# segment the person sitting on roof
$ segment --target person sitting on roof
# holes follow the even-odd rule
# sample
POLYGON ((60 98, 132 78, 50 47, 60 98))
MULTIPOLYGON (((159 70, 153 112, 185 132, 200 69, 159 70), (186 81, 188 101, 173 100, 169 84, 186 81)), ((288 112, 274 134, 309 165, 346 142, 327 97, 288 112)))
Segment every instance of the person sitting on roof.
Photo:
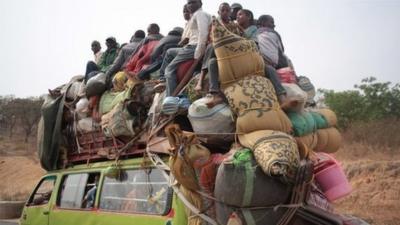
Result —
MULTIPOLYGON (((169 96, 177 95, 178 90, 177 73, 178 66, 182 63, 190 60, 194 60, 192 66, 187 74, 191 75, 190 73, 199 62, 204 54, 206 48, 209 31, 209 29, 211 22, 211 16, 207 13, 202 10, 202 0, 187 0, 187 4, 188 8, 192 15, 191 19, 189 21, 187 26, 188 30, 188 44, 181 48, 172 48, 168 50, 161 67, 160 74, 160 79, 166 79, 167 89, 166 95, 169 96)), ((190 79, 190 77, 184 77, 182 84, 179 84, 180 86, 190 79)))
POLYGON ((118 72, 125 69, 125 67, 132 55, 136 50, 140 43, 145 37, 145 32, 142 30, 137 30, 132 37, 129 43, 122 47, 119 52, 117 57, 113 63, 108 71, 106 73, 108 81, 112 80, 113 76, 118 72))
POLYGON ((188 27, 188 21, 190 20, 191 16, 191 14, 188 8, 188 6, 186 3, 183 7, 183 16, 185 21, 186 21, 183 33, 181 39, 181 40, 178 44, 179 46, 183 46, 187 44, 188 44, 190 33, 189 34, 190 29, 188 27))
POLYGON ((99 42, 96 40, 94 40, 91 45, 91 50, 93 51, 94 55, 94 59, 96 64, 98 64, 103 53, 103 51, 101 51, 101 46, 100 42, 99 42))
POLYGON ((158 43, 163 37, 164 36, 159 33, 160 32, 160 28, 157 23, 153 23, 148 26, 147 30, 148 36, 143 40, 142 41, 138 47, 137 50, 127 64, 125 70, 126 74, 131 78, 136 79, 136 75, 144 68, 146 67, 146 65, 150 64, 150 57, 153 50, 158 43))
POLYGON ((244 33, 244 37, 245 37, 252 40, 257 41, 256 32, 257 34, 257 27, 254 23, 254 18, 253 14, 250 10, 246 9, 242 9, 238 11, 237 16, 237 22, 238 24, 242 29, 244 33))
POLYGON ((102 55, 100 59, 98 64, 97 64, 92 61, 88 62, 86 69, 85 78, 85 83, 92 77, 98 73, 99 71, 104 72, 108 71, 108 70, 114 61, 117 56, 117 53, 119 45, 114 37, 110 37, 106 39, 106 44, 107 48, 105 52, 102 55))
MULTIPOLYGON (((103 53, 101 50, 101 45, 99 41, 95 40, 91 43, 91 50, 93 51, 94 57, 94 61, 90 61, 86 64, 86 68, 85 77, 91 72, 94 71, 98 71, 98 66, 97 66, 100 60, 103 53)), ((86 83, 86 78, 85 81, 86 83)))
POLYGON ((179 42, 181 41, 181 37, 183 32, 183 28, 179 27, 175 27, 173 30, 168 33, 168 35, 161 39, 159 43, 156 45, 151 54, 150 58, 151 62, 150 66, 141 70, 138 74, 138 78, 141 80, 146 80, 150 79, 150 74, 158 70, 161 66, 165 55, 167 50, 173 47, 177 47, 179 42))
POLYGON ((260 51, 262 55, 264 60, 267 64, 272 66, 277 69, 288 67, 288 62, 286 57, 284 54, 284 48, 281 37, 278 32, 274 30, 275 26, 273 17, 269 15, 261 15, 258 20, 258 25, 259 27, 257 33, 257 41, 259 45, 260 51))
MULTIPOLYGON (((209 71, 209 92, 212 96, 213 104, 210 104, 210 106, 219 103, 223 101, 223 99, 220 93, 218 73, 218 66, 215 53, 211 43, 207 47, 205 55, 203 59, 202 68, 198 82, 194 89, 197 91, 202 91, 203 81, 205 76, 209 71)), ((230 19, 231 12, 231 8, 228 3, 225 2, 220 4, 218 12, 219 18, 218 18, 227 29, 233 33, 242 36, 244 32, 240 29, 239 25, 234 22, 230 19)))

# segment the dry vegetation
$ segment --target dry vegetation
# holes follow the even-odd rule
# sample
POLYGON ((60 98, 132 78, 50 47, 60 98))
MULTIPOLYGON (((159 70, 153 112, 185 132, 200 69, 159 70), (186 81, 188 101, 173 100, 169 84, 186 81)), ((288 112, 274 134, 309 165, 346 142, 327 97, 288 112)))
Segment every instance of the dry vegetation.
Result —
MULTIPOLYGON (((400 135, 397 134, 400 126, 400 121, 391 120, 387 121, 365 124, 354 125, 350 129, 343 133, 345 140, 344 146, 336 155, 343 166, 353 187, 353 193, 335 203, 335 207, 338 212, 355 215, 375 225, 400 225, 400 215, 400 164, 400 135)), ((41 176, 45 173, 40 167, 36 155, 36 144, 33 138, 26 144, 23 143, 23 138, 16 138, 11 141, 3 136, 0 136, 0 181, 0 200, 25 200, 41 176)))
POLYGON ((341 162, 344 169, 352 185, 353 189, 352 194, 342 199, 335 203, 336 209, 340 212, 356 215, 375 225, 400 225, 400 219, 400 136, 398 133, 400 130, 400 121, 391 120, 365 124, 359 124, 351 127, 348 131, 343 133, 345 140, 345 145, 336 155, 341 162))

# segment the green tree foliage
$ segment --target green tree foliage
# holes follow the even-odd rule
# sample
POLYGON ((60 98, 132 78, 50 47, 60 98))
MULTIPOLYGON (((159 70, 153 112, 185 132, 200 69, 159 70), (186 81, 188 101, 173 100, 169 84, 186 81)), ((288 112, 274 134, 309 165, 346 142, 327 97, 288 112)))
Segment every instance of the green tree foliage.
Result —
POLYGON ((360 85, 355 85, 356 90, 336 92, 332 90, 320 90, 324 95, 324 103, 336 112, 338 117, 340 127, 344 128, 348 127, 351 123, 358 122, 366 122, 375 121, 388 118, 400 119, 400 84, 393 85, 389 82, 378 82, 373 76, 362 80, 360 85))

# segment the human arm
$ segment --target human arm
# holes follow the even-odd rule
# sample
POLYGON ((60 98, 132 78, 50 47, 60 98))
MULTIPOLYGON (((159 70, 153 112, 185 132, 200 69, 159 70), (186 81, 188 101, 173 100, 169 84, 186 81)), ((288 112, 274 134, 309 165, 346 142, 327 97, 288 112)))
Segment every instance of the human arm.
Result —
POLYGON ((257 35, 257 39, 259 48, 262 55, 265 61, 266 61, 271 65, 275 67, 278 63, 279 57, 279 51, 278 46, 277 37, 274 33, 270 32, 262 32, 258 34, 257 35))
POLYGON ((196 15, 196 20, 198 31, 198 42, 195 51, 194 55, 194 59, 199 59, 203 56, 206 49, 209 33, 209 28, 211 23, 211 19, 209 15, 201 11, 197 14, 196 15))

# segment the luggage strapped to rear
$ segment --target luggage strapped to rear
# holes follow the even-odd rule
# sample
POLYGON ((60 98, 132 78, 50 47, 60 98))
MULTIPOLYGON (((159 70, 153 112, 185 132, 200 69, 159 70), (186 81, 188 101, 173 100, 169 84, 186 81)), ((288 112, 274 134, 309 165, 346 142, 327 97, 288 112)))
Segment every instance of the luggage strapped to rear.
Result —
MULTIPOLYGON (((308 193, 310 184, 313 177, 310 167, 312 167, 312 161, 302 160, 296 175, 295 182, 293 187, 292 196, 289 204, 281 204, 273 206, 259 207, 252 207, 240 208, 240 209, 250 210, 261 209, 274 209, 275 211, 281 208, 289 208, 284 214, 277 225, 287 225, 291 221, 298 209, 304 207, 308 193)), ((179 189, 178 184, 173 175, 170 171, 170 167, 161 159, 159 155, 151 152, 150 149, 150 145, 147 145, 146 150, 146 154, 156 168, 160 169, 164 177, 169 181, 169 185, 173 190, 185 206, 197 216, 212 225, 219 225, 219 223, 209 216, 204 213, 205 210, 201 210, 188 201, 181 191, 179 189)), ((152 137, 154 135, 166 125, 173 120, 171 116, 159 126, 153 130, 154 126, 151 128, 147 144, 152 137)), ((195 192, 206 198, 227 205, 206 193, 199 191, 195 192)), ((235 208, 239 208, 234 206, 229 206, 235 208)))

